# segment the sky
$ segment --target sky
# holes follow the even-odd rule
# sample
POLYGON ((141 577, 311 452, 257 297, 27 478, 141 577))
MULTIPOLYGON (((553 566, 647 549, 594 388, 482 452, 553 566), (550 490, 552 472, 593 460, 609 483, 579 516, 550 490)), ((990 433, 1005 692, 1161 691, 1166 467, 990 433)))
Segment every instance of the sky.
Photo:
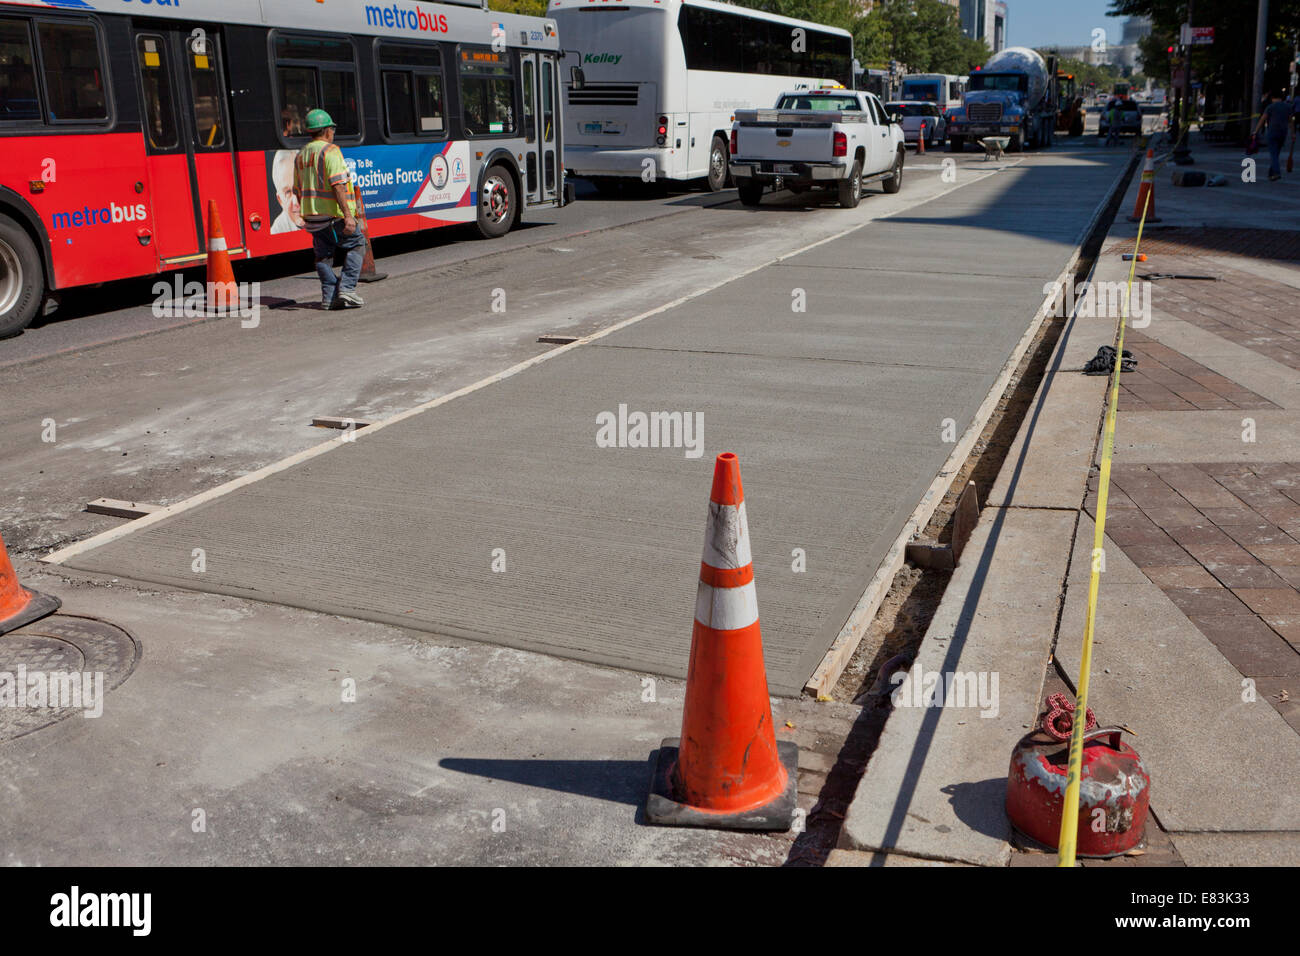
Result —
POLYGON ((1108 44, 1120 44, 1124 18, 1111 18, 1104 15, 1111 5, 1110 0, 1006 0, 1008 7, 1008 45, 1036 47, 1049 46, 1083 46, 1091 44, 1093 30, 1100 27, 1106 30, 1108 44))

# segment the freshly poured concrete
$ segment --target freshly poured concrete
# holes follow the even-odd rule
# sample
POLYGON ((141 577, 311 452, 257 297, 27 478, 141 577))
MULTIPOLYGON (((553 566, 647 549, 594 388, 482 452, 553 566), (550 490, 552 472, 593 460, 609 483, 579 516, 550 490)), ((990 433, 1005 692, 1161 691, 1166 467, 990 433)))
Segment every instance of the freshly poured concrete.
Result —
POLYGON ((746 489, 771 690, 778 694, 798 694, 949 451, 942 432, 947 418, 961 434, 1070 254, 1124 158, 1060 155, 1007 171, 744 277, 569 353, 308 461, 70 559, 71 567, 321 610, 654 673, 684 674, 712 457, 723 450, 739 454, 746 489), (702 455, 692 459, 683 448, 598 448, 597 414, 630 410, 703 414, 702 455), (806 573, 791 571, 794 549, 806 551, 806 573), (806 291, 807 311, 792 310, 797 288, 806 291), (194 549, 203 549, 204 571, 194 571, 194 549))

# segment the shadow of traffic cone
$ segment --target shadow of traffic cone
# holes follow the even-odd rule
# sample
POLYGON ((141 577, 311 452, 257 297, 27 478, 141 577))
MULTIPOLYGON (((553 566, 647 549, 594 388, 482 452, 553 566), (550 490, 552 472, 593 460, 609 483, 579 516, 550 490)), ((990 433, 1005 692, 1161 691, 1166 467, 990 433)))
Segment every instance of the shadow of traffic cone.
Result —
POLYGON ((1128 221, 1133 222, 1141 221, 1144 207, 1147 211, 1146 223, 1162 221, 1155 215, 1154 194, 1155 166, 1154 161, 1154 149, 1147 149, 1146 156, 1140 186, 1133 214, 1128 217, 1128 221))
POLYGON ((738 461, 734 454, 724 452, 716 461, 697 596, 681 737, 663 740, 645 812, 647 822, 669 825, 783 831, 791 828, 796 806, 798 749, 792 741, 776 742, 764 663, 747 524, 738 461))
POLYGON ((23 588, 19 583, 2 538, 0 538, 0 636, 47 615, 61 607, 61 601, 56 597, 23 588))
POLYGON ((362 231, 364 239, 364 256, 359 281, 366 282, 375 282, 386 278, 388 273, 377 273, 370 239, 364 204, 359 187, 356 191, 356 214, 358 222, 358 226, 362 231))
POLYGON ((240 294, 234 277, 227 246, 215 200, 210 200, 208 207, 208 242, 206 272, 206 303, 208 311, 220 314, 238 310, 240 303, 240 294))

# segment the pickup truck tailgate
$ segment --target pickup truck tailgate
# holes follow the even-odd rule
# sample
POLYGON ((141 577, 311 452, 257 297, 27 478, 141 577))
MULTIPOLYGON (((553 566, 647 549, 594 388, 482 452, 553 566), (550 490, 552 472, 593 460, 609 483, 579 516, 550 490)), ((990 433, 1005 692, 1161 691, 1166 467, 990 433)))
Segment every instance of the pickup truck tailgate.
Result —
POLYGON ((833 150, 832 127, 843 114, 836 112, 827 112, 811 119, 806 113, 784 113, 774 110, 737 111, 737 158, 759 159, 798 162, 825 162, 831 159, 833 150))

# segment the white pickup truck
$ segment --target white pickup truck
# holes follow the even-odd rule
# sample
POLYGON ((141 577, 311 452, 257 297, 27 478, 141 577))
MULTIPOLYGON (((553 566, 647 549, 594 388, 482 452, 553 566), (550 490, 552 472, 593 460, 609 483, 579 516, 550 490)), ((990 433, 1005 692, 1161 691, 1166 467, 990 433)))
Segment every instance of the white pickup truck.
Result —
POLYGON ((782 93, 773 109, 737 110, 730 137, 731 173, 743 204, 757 206, 766 186, 778 184, 795 192, 816 187, 836 188, 841 207, 856 208, 865 182, 881 181, 885 193, 897 193, 901 187, 905 150, 902 127, 887 115, 879 99, 869 92, 840 89, 810 89, 782 93))

